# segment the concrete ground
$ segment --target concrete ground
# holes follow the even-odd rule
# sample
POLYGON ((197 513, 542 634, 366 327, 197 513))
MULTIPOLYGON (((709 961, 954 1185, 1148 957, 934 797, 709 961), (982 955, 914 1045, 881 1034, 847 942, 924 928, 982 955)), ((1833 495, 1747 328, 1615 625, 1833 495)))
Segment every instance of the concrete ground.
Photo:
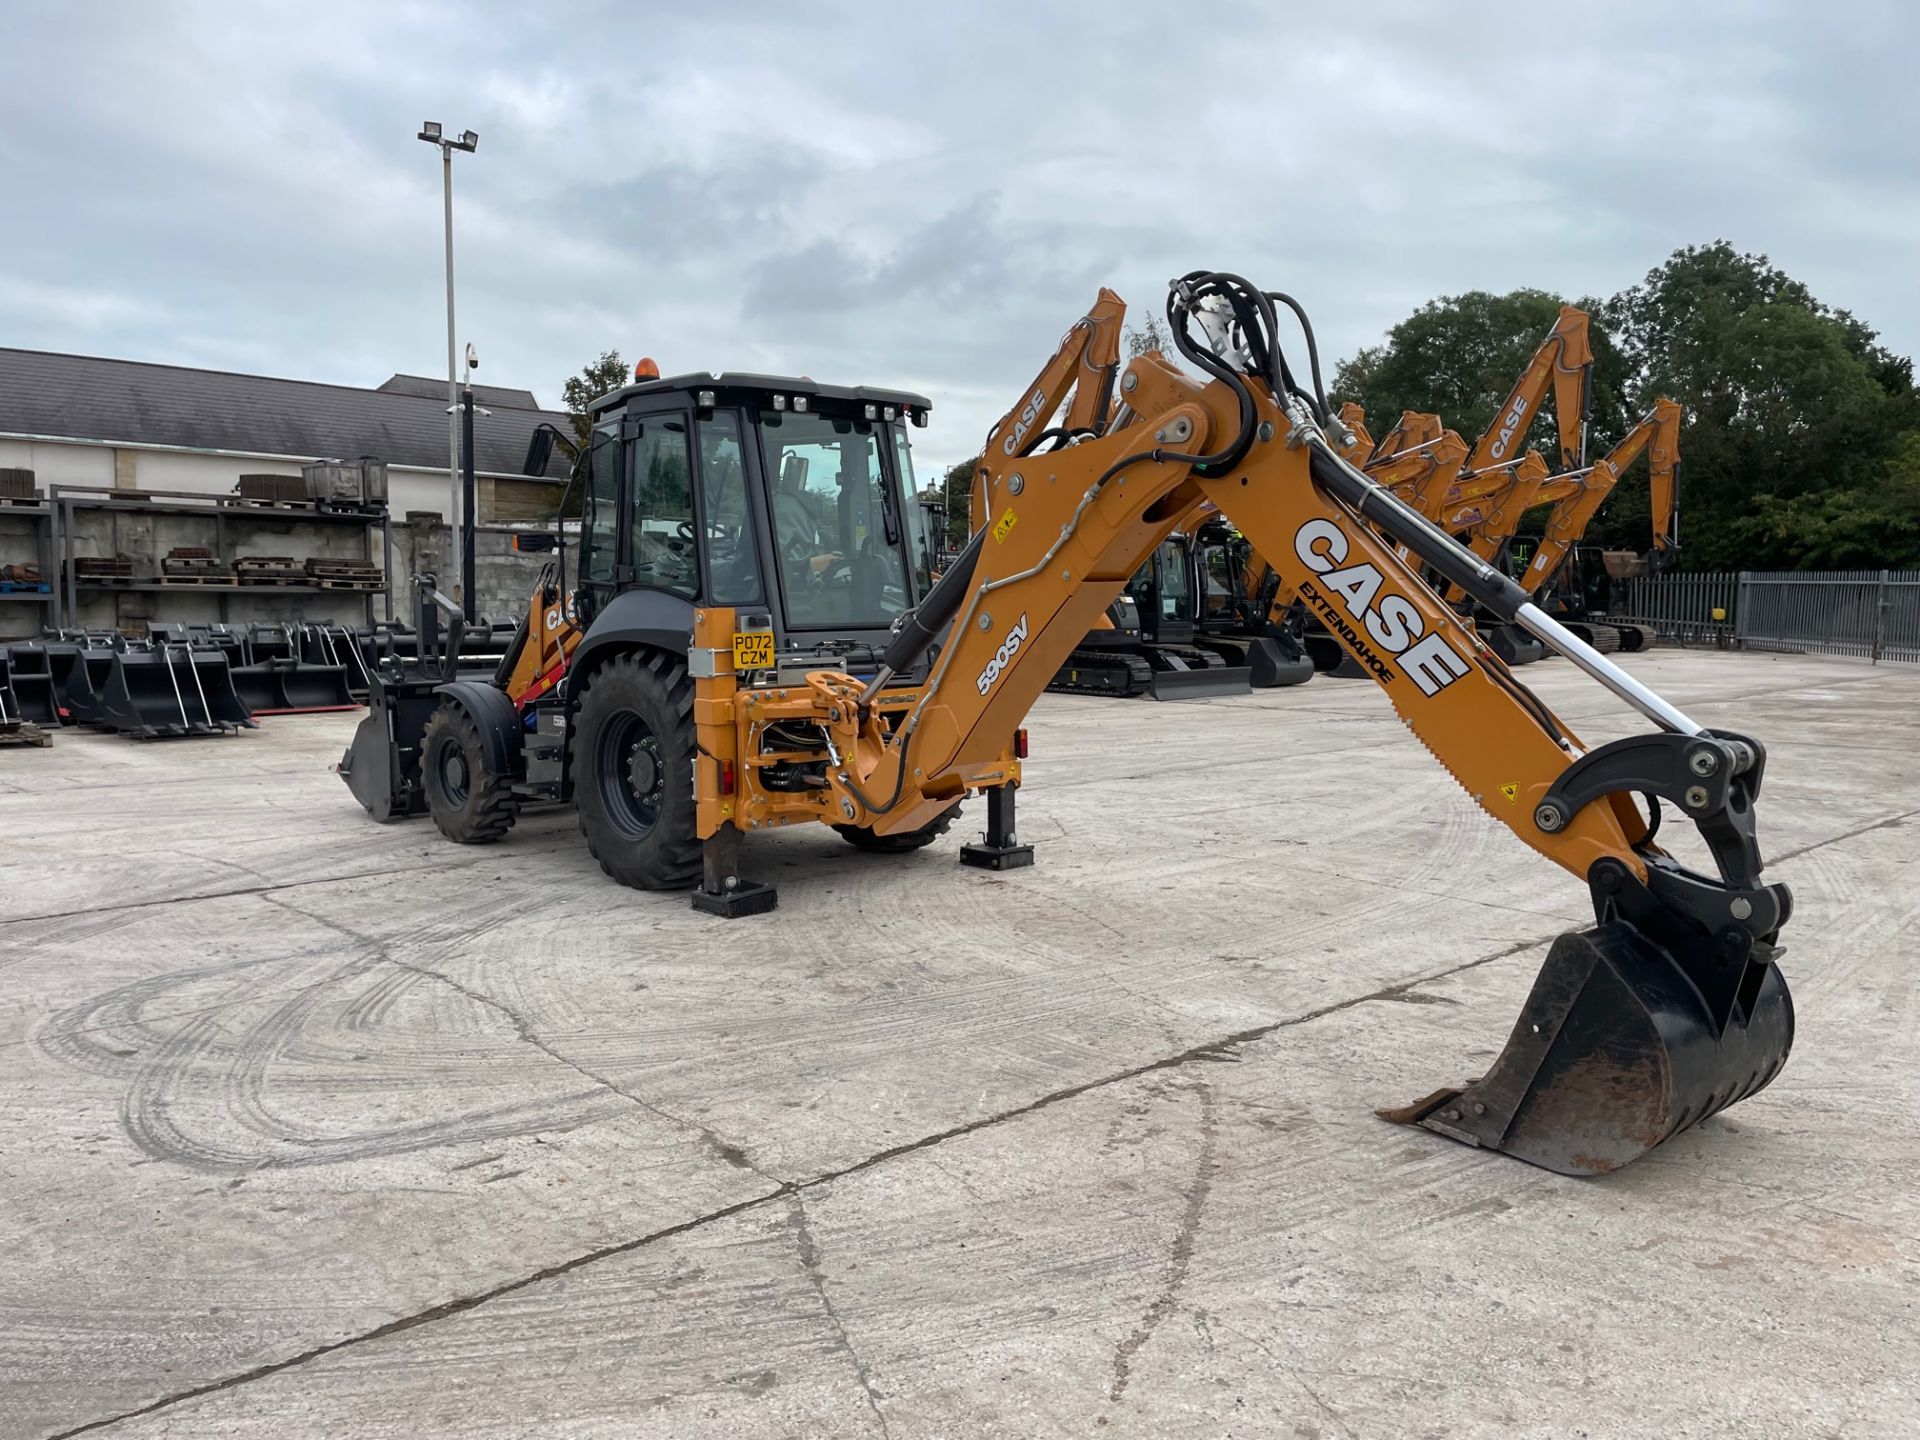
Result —
MULTIPOLYGON (((1761 836, 1798 900, 1786 963, 1801 1013, 1796 1056, 1775 1085, 1611 1178, 1573 1181, 1377 1120, 1371 1111, 1479 1072, 1504 1039, 1551 936, 1587 917, 1584 889, 1477 812, 1362 681, 1183 706, 1050 697, 1036 711, 1022 831, 1041 846, 1037 869, 1000 876, 956 866, 957 837, 907 860, 860 856, 823 830, 755 839, 752 868, 782 886, 777 915, 728 924, 603 880, 563 813, 527 820, 498 848, 452 848, 425 822, 375 827, 329 773, 354 717, 281 718, 234 740, 149 744, 63 731, 51 751, 0 750, 0 1436, 806 1436, 1912 1436, 1920 1430, 1920 1011, 1912 952, 1920 931, 1920 669, 1817 659, 1661 651, 1626 663, 1705 723, 1749 730, 1772 747, 1761 836)), ((1604 693, 1554 661, 1526 675, 1591 742, 1638 728, 1604 693)))

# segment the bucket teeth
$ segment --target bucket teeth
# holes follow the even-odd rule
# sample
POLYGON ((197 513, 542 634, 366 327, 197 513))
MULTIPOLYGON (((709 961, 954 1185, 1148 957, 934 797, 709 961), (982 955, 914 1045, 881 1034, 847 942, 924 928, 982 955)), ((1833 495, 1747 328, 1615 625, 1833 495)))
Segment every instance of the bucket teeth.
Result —
POLYGON ((1616 1170, 1708 1116, 1765 1088, 1784 1066, 1793 1038, 1793 1006, 1781 971, 1762 957, 1748 962, 1759 970, 1742 989, 1754 999, 1718 1026, 1684 965, 1626 921, 1562 935, 1551 949, 1505 1047, 1485 1076, 1459 1089, 1440 1090, 1407 1106, 1377 1112, 1396 1123, 1412 1124, 1564 1174, 1591 1175, 1616 1170))

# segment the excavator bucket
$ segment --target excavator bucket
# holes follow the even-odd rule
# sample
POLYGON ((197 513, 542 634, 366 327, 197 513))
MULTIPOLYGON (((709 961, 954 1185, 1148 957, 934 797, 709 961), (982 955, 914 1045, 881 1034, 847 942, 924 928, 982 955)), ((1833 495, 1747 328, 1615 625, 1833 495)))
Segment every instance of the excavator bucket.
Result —
POLYGON ((348 685, 347 667, 339 664, 313 664, 297 661, 276 666, 275 674, 280 693, 280 703, 273 708, 286 711, 320 711, 358 708, 348 685))
POLYGON ((5 649, 3 662, 12 694, 13 718, 56 728, 62 724, 46 647, 35 643, 19 643, 5 649))
POLYGON ((232 687, 225 656, 218 651, 164 644, 152 649, 108 652, 109 666, 99 691, 97 711, 91 721, 140 739, 216 734, 239 728, 252 728, 253 722, 232 687))
POLYGON ((1415 1124, 1467 1144, 1498 1150, 1563 1175, 1586 1176, 1612 1171, 1771 1082, 1787 1060, 1794 1033, 1793 1007, 1784 979, 1770 959, 1726 960, 1711 955, 1689 967, 1626 920, 1613 920, 1589 930, 1562 935, 1553 945, 1503 1051, 1486 1075, 1460 1089, 1445 1089, 1407 1106, 1378 1113, 1396 1123, 1415 1124))
POLYGON ((113 651, 86 646, 60 643, 48 645, 46 654, 54 689, 55 701, 68 724, 100 724, 100 688, 112 667, 113 651))
POLYGON ((417 667, 392 673, 382 668, 372 671, 367 714, 357 725, 352 742, 336 768, 355 798, 380 823, 426 814, 428 807, 420 775, 420 757, 426 723, 441 701, 435 691, 444 682, 440 676, 419 674, 417 667))

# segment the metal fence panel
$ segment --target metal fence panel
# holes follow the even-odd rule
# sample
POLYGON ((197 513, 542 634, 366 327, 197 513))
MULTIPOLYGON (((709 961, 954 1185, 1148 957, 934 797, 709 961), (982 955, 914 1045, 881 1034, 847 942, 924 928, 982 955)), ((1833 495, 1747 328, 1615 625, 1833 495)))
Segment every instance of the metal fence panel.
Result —
POLYGON ((1755 648, 1824 653, 1920 663, 1920 572, 1864 571, 1741 572, 1735 634, 1740 644, 1755 648))
POLYGON ((1731 573, 1699 572, 1635 578, 1624 582, 1618 610, 1609 616, 1649 626, 1667 643, 1725 645, 1731 640, 1738 599, 1738 577, 1731 573))
POLYGON ((1637 578, 1623 582, 1618 609, 1608 617, 1650 625, 1663 642, 1682 644, 1738 644, 1751 648, 1854 656, 1920 664, 1920 571, 1808 571, 1804 572, 1701 572, 1637 578))

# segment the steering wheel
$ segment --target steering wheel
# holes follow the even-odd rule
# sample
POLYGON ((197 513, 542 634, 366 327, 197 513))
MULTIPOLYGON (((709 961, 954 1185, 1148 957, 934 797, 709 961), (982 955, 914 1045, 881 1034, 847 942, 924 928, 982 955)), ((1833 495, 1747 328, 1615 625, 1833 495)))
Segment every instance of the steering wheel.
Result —
POLYGON ((682 519, 677 523, 676 532, 682 539, 691 542, 696 538, 694 526, 691 519, 682 519))

